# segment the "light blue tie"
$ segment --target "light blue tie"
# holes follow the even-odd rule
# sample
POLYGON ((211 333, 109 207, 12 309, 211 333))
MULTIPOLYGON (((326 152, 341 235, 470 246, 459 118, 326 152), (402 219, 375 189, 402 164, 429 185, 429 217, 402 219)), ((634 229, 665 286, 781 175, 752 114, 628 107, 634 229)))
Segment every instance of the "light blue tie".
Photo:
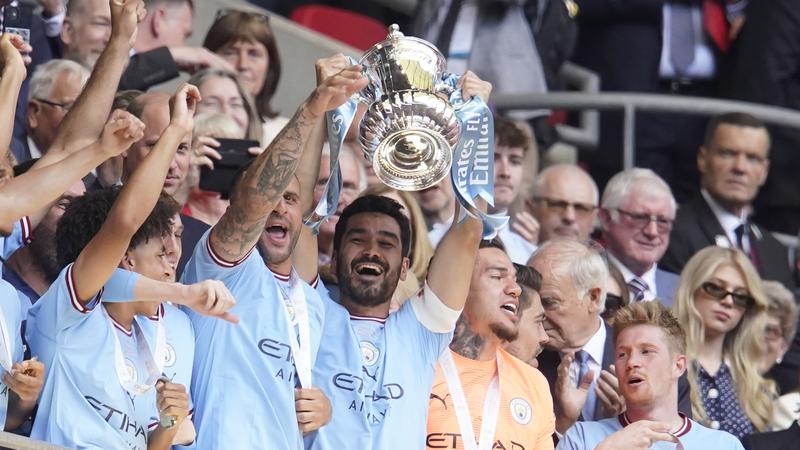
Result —
MULTIPOLYGON (((575 358, 579 365, 579 372, 577 385, 580 386, 580 382, 590 369, 589 362, 591 357, 588 352, 581 350, 575 354, 575 358)), ((583 420, 588 421, 594 419, 594 413, 596 402, 596 397, 592 386, 590 385, 586 401, 582 410, 583 420)), ((600 374, 594 374, 595 378, 600 374)))
POLYGON ((638 277, 633 277, 628 283, 630 294, 630 299, 632 303, 640 302, 644 299, 645 293, 649 288, 648 284, 645 281, 638 277))

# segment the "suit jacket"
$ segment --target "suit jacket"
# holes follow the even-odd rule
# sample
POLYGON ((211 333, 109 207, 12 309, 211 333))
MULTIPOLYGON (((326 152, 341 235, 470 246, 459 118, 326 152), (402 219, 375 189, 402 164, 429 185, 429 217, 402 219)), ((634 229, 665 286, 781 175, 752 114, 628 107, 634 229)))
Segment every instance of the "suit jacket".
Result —
MULTIPOLYGON (((682 205, 678 210, 671 233, 669 247, 659 263, 664 269, 676 273, 680 273, 687 262, 696 252, 710 245, 716 245, 716 236, 726 236, 725 232, 708 204, 701 195, 682 205)), ((789 264, 788 249, 775 239, 769 231, 762 229, 755 224, 751 224, 751 246, 757 256, 759 273, 763 279, 779 281, 792 291, 796 287, 789 264)))
POLYGON ((658 299, 668 308, 672 307, 674 293, 679 281, 679 276, 667 271, 656 268, 656 290, 658 299))
MULTIPOLYGON (((795 0, 750 1, 744 14, 747 18, 726 61, 727 65, 721 72, 721 96, 728 98, 800 110, 800 32, 800 10, 795 0)), ((800 145, 800 131, 781 127, 770 128, 771 140, 770 156, 771 162, 769 176, 755 201, 758 221, 770 229, 794 235, 800 227, 800 185, 796 178, 800 168, 800 160, 795 151, 800 145)))
POLYGON ((742 442, 743 446, 748 450, 797 450, 800 439, 800 425, 795 421, 789 429, 780 431, 751 434, 743 437, 742 442))
MULTIPOLYGON (((555 397, 555 388, 557 376, 557 368, 561 360, 559 353, 549 349, 545 349, 538 357, 538 368, 547 379, 551 390, 551 394, 555 397)), ((692 416, 689 382, 685 373, 679 380, 678 387, 678 410, 691 418, 692 416)), ((606 337, 603 354, 601 367, 606 370, 610 370, 609 366, 614 363, 614 349, 613 334, 611 328, 604 323, 606 330, 606 337)), ((595 420, 601 420, 601 403, 598 398, 595 410, 595 420)), ((578 421, 584 421, 582 414, 578 421)))

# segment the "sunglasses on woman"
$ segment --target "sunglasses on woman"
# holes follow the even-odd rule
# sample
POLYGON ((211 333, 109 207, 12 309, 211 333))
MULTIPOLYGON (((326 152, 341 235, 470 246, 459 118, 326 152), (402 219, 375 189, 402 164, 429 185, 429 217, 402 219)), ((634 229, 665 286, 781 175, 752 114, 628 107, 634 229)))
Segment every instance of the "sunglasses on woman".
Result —
POLYGON ((701 289, 710 296, 719 301, 723 300, 726 296, 730 295, 735 306, 741 308, 747 308, 756 302, 753 297, 746 293, 737 293, 732 291, 728 291, 714 282, 708 281, 701 284, 701 289))

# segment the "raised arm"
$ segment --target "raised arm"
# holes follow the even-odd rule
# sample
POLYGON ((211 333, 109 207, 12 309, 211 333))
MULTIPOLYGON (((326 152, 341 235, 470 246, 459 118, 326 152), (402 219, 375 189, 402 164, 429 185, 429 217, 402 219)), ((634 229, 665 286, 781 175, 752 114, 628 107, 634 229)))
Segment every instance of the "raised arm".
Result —
POLYGON ((55 164, 31 171, 8 181, 0 188, 0 224, 13 222, 44 207, 59 197, 76 181, 85 175, 100 162, 108 158, 116 156, 141 137, 143 125, 134 117, 122 111, 115 111, 106 125, 102 138, 88 146, 83 150, 72 155, 55 164))
POLYGON ((327 111, 335 108, 343 103, 355 92, 365 87, 367 80, 361 76, 361 66, 353 66, 325 79, 299 108, 291 120, 262 154, 258 156, 236 185, 231 198, 231 204, 210 234, 210 244, 214 252, 223 259, 231 262, 240 260, 254 247, 263 231, 267 218, 276 205, 295 173, 303 150, 310 139, 315 127, 327 111))
POLYGON ((175 153, 185 135, 192 131, 194 109, 200 97, 195 86, 183 84, 170 101, 171 116, 169 125, 151 150, 121 190, 104 223, 98 232, 81 252, 73 267, 74 283, 78 299, 82 302, 89 301, 103 286, 118 266, 130 244, 130 240, 147 218, 155 205, 162 190, 164 180, 175 153))
MULTIPOLYGON (((481 221, 469 215, 462 221, 457 221, 461 207, 457 207, 452 225, 440 242, 431 261, 427 277, 427 283, 430 289, 449 307, 454 310, 462 310, 465 303, 469 289, 469 285, 478 251, 483 229, 481 221)), ((476 95, 487 102, 492 88, 491 84, 478 78, 474 73, 467 71, 459 82, 465 99, 476 95)), ((475 203, 484 211, 486 210, 486 204, 482 199, 475 203)))
POLYGON ((111 110, 112 103, 122 74, 128 62, 130 50, 135 40, 137 26, 146 13, 143 0, 110 0, 112 30, 110 39, 100 56, 84 89, 62 122, 51 146, 40 165, 45 165, 64 157, 62 152, 71 153, 79 150, 97 139, 111 110))
MULTIPOLYGON (((304 215, 310 214, 314 208, 313 199, 314 189, 319 176, 320 160, 327 129, 324 115, 318 121, 302 154, 296 173, 300 186, 300 204, 304 215)), ((304 226, 301 230, 300 236, 293 251, 293 265, 302 279, 310 283, 316 278, 318 271, 318 257, 317 238, 312 232, 310 228, 304 226)), ((316 62, 315 67, 318 86, 325 79, 349 67, 348 59, 340 53, 332 57, 321 59, 316 62)))
POLYGON ((0 36, 0 157, 5 158, 10 146, 13 134, 14 120, 18 97, 22 85, 27 73, 21 52, 30 50, 19 36, 6 33, 0 36))

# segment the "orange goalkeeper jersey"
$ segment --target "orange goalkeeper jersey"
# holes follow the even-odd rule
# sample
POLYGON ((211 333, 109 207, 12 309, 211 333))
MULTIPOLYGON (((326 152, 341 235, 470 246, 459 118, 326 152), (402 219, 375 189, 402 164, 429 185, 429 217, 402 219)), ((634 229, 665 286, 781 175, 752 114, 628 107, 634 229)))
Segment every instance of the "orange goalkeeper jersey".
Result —
MULTIPOLYGON (((493 449, 522 450, 553 450, 554 446, 552 439, 555 423, 552 399, 547 381, 539 371, 498 348, 500 364, 500 403, 493 449)), ((451 395, 439 364, 437 363, 435 379, 430 397, 427 426, 426 445, 428 449, 463 449, 464 447, 451 395)), ((479 437, 486 393, 497 364, 495 359, 488 361, 470 360, 448 349, 451 353, 456 366, 469 409, 474 439, 479 437)))

